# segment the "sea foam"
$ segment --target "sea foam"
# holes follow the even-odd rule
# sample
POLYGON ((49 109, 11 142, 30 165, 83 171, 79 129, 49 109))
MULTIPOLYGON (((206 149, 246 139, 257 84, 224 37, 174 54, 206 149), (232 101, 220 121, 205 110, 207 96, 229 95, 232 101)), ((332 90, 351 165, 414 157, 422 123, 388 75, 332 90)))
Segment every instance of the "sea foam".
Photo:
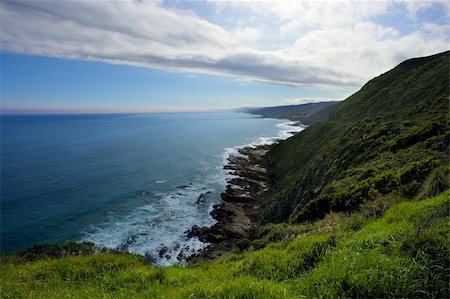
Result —
MULTIPOLYGON (((220 202, 220 193, 225 189, 226 179, 230 176, 227 171, 223 170, 223 166, 230 155, 238 155, 239 148, 267 145, 289 137, 305 128, 300 124, 290 121, 277 123, 278 133, 274 136, 260 136, 245 144, 224 148, 223 153, 217 158, 221 160, 217 167, 214 175, 209 175, 196 182, 186 182, 186 185, 173 186, 169 192, 155 193, 144 191, 139 196, 151 198, 151 202, 138 208, 127 216, 120 216, 110 215, 109 221, 101 225, 93 226, 83 234, 82 240, 94 242, 98 245, 147 256, 157 265, 164 266, 175 264, 185 264, 186 258, 210 244, 202 242, 197 237, 187 238, 185 232, 195 225, 202 226, 211 226, 216 222, 210 215, 214 204, 220 202), (202 194, 210 194, 205 202, 198 203, 199 199, 202 194)), ((157 180, 156 184, 168 184, 167 180, 157 180)))

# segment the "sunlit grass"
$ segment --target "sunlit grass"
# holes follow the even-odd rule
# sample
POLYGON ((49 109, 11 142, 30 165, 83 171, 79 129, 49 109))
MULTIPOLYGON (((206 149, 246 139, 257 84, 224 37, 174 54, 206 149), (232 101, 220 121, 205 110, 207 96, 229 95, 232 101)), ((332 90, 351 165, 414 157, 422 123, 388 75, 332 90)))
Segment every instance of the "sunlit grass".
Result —
POLYGON ((186 298, 258 298, 345 297, 448 297, 449 260, 449 217, 450 191, 430 199, 397 202, 391 199, 391 206, 384 212, 371 214, 382 201, 365 206, 358 212, 349 215, 334 212, 321 221, 296 225, 272 225, 264 228, 253 242, 264 244, 261 250, 252 249, 212 262, 206 262, 186 267, 155 268, 146 264, 143 258, 131 254, 109 253, 25 262, 16 256, 4 256, 1 261, 0 284, 2 298, 186 298), (269 236, 277 240, 267 244, 261 241, 269 236))

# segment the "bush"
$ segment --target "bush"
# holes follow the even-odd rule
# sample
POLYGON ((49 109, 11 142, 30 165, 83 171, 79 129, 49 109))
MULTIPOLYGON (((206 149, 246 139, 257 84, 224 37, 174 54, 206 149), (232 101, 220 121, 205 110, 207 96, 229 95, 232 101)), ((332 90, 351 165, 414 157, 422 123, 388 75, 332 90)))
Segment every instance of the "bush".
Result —
POLYGON ((432 197, 438 195, 443 192, 450 187, 450 166, 440 166, 442 167, 435 168, 426 179, 421 187, 421 190, 417 197, 422 198, 432 197))

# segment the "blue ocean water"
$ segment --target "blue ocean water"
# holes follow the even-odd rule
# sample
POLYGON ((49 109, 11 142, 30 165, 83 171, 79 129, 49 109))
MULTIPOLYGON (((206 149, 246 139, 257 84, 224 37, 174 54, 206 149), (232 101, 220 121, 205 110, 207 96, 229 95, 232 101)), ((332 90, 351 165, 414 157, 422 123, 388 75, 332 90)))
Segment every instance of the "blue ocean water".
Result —
POLYGON ((160 248, 167 247, 168 258, 159 259, 160 264, 175 263, 180 253, 191 253, 206 245, 195 239, 187 240, 183 233, 193 225, 212 225, 214 221, 209 214, 213 205, 220 201, 220 194, 225 188, 227 174, 222 168, 227 156, 238 147, 250 144, 270 143, 277 138, 287 138, 292 131, 301 129, 280 120, 266 119, 245 113, 229 112, 212 112, 208 113, 138 114, 1 116, 1 251, 6 252, 25 248, 36 243, 89 240, 104 246, 157 257, 160 248), (198 197, 209 191, 204 202, 197 202, 198 197))

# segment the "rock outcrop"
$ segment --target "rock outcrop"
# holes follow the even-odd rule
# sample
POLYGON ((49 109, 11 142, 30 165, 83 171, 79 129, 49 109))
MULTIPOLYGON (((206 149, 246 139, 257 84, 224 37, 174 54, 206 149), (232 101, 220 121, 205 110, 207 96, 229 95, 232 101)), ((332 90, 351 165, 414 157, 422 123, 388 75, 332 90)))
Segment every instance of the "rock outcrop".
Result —
POLYGON ((264 165, 264 159, 265 155, 269 150, 270 146, 260 146, 258 147, 246 147, 239 150, 237 154, 232 155, 228 158, 228 162, 224 167, 231 176, 227 181, 226 189, 221 195, 223 202, 215 206, 211 214, 213 218, 217 220, 216 224, 210 227, 203 227, 195 226, 186 232, 187 237, 197 237, 202 241, 212 243, 196 256, 190 259, 203 258, 215 258, 229 252, 238 241, 247 237, 254 225, 253 216, 255 212, 261 204, 269 189, 268 173, 264 165))

